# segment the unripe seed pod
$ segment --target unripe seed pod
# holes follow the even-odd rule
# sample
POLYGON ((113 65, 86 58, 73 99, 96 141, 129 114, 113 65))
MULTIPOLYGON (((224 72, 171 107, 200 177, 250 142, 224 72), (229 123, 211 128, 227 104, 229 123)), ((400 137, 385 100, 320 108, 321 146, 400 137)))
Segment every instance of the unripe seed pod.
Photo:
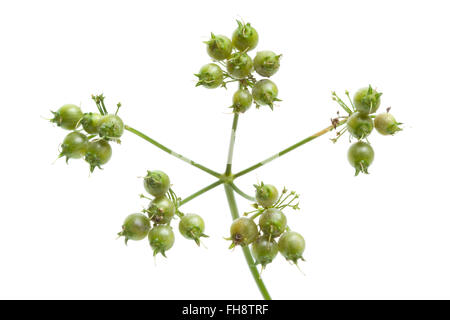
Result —
POLYGON ((122 231, 117 235, 125 237, 125 243, 126 245, 129 239, 137 241, 143 239, 147 236, 150 229, 150 223, 148 218, 145 215, 138 213, 127 216, 122 226, 122 231))
POLYGON ((357 175, 361 172, 368 174, 368 168, 372 163, 374 159, 374 151, 370 144, 360 141, 355 143, 349 148, 348 153, 348 159, 350 163, 356 170, 355 175, 357 175))
POLYGON ((280 236, 285 230, 287 225, 287 221, 286 216, 279 210, 274 208, 270 208, 265 210, 262 214, 259 219, 259 225, 264 234, 272 238, 280 236))
POLYGON ((69 130, 73 130, 78 127, 83 116, 82 110, 78 106, 71 104, 64 105, 55 112, 53 112, 54 118, 50 120, 52 122, 64 129, 69 130))
POLYGON ((75 131, 70 133, 65 137, 61 146, 61 152, 59 158, 65 156, 67 161, 72 158, 73 159, 78 159, 83 157, 86 153, 87 146, 88 140, 86 136, 78 131, 75 131))
POLYGON ((348 131, 351 135, 357 139, 362 139, 367 137, 372 131, 374 126, 372 118, 368 114, 359 112, 354 112, 348 119, 346 123, 348 131))
POLYGON ((174 215, 176 210, 175 206, 171 200, 164 196, 154 199, 150 204, 148 209, 146 211, 150 219, 156 224, 166 224, 170 222, 174 215))
POLYGON ((181 219, 179 225, 179 231, 185 238, 193 240, 200 246, 200 237, 208 237, 204 233, 205 225, 203 219, 199 215, 195 214, 185 214, 181 219))
POLYGON ((241 79, 245 78, 251 74, 253 68, 253 64, 252 60, 246 53, 242 52, 233 53, 227 61, 227 71, 236 79, 241 79))
POLYGON ((165 252, 171 248, 174 244, 175 238, 173 231, 171 227, 167 225, 158 225, 149 230, 148 237, 150 245, 153 250, 153 254, 155 257, 157 253, 161 253, 166 258, 165 252))
POLYGON ((101 139, 99 140, 90 141, 87 145, 85 159, 90 165, 90 171, 92 172, 96 167, 101 168, 101 166, 107 163, 110 159, 112 155, 112 149, 110 145, 106 140, 101 139))
POLYGON ((252 95, 249 91, 248 89, 238 89, 234 94, 232 99, 233 103, 232 107, 235 113, 243 113, 249 109, 252 104, 253 100, 252 95))
POLYGON ((230 228, 230 232, 232 243, 231 247, 234 247, 236 245, 246 246, 256 240, 259 235, 257 226, 254 221, 245 217, 241 217, 235 220, 234 220, 230 228))
POLYGON ((303 237, 299 233, 291 231, 287 231, 280 238, 278 242, 278 247, 281 254, 288 260, 292 260, 296 265, 299 258, 303 260, 303 253, 305 249, 305 241, 303 237))
POLYGON ((377 111, 380 105, 380 96, 383 94, 378 92, 370 86, 368 87, 359 89, 354 95, 353 102, 357 111, 368 114, 371 114, 377 111))
POLYGON ((160 197, 165 195, 169 191, 170 185, 170 180, 167 174, 158 170, 153 171, 147 171, 147 175, 144 178, 144 187, 148 193, 156 197, 160 197))
POLYGON ((397 132, 403 130, 398 126, 402 123, 397 122, 392 114, 388 113, 381 113, 376 116, 375 121, 375 127, 380 134, 385 135, 392 135, 396 133, 397 132))
POLYGON ((269 77, 275 74, 278 70, 280 66, 280 61, 281 55, 277 55, 271 51, 259 51, 256 55, 253 61, 253 64, 256 72, 260 75, 264 77, 269 77))
POLYGON ((254 185, 256 189, 255 197, 258 204, 265 208, 266 208, 270 207, 275 204, 278 199, 278 191, 275 186, 269 184, 265 184, 261 183, 260 185, 254 185))
POLYGON ((100 137, 113 139, 117 139, 121 137, 124 131, 124 124, 122 120, 119 116, 111 114, 110 114, 103 116, 101 120, 99 129, 98 130, 100 137))
POLYGON ((257 31, 249 24, 251 23, 244 24, 237 20, 238 28, 234 32, 232 36, 232 43, 234 47, 240 51, 249 51, 253 49, 257 46, 259 38, 257 31))
POLYGON ((231 55, 232 49, 232 45, 231 41, 228 37, 221 35, 217 35, 211 34, 211 38, 209 41, 205 42, 207 46, 207 52, 210 57, 218 61, 226 59, 231 55))
POLYGON ((95 113, 86 113, 81 120, 81 124, 84 130, 89 134, 97 134, 99 131, 100 126, 102 122, 103 117, 101 114, 95 113))
POLYGON ((213 63, 212 63, 204 65, 200 70, 199 73, 194 75, 199 79, 196 85, 197 86, 202 86, 209 89, 213 89, 218 87, 223 84, 223 79, 224 77, 222 69, 217 65, 213 63))
POLYGON ((273 109, 273 103, 276 101, 282 101, 277 98, 278 94, 278 89, 275 83, 268 79, 264 79, 257 82, 252 89, 252 95, 254 100, 257 105, 266 105, 273 109))
POLYGON ((278 247, 277 243, 273 240, 269 240, 269 238, 265 236, 262 236, 252 243, 252 254, 255 260, 256 264, 261 264, 264 268, 267 264, 271 263, 278 253, 278 247))

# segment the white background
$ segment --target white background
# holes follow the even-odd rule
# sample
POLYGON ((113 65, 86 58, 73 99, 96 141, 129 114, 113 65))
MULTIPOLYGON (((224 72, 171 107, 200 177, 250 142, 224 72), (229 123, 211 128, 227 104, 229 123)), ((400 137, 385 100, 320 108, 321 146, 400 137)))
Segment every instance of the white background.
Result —
MULTIPOLYGON (((127 132, 121 145, 114 145, 113 157, 103 170, 90 175, 84 161, 53 162, 66 132, 45 121, 52 111, 67 103, 80 104, 85 112, 96 110, 89 95, 103 92, 111 109, 120 100, 124 121, 186 156, 222 172, 224 166, 232 117, 228 108, 233 90, 195 88, 194 73, 209 60, 203 43, 211 31, 230 36, 239 17, 252 23, 261 37, 257 50, 271 50, 283 54, 281 70, 273 77, 283 100, 273 113, 267 108, 249 110, 239 121, 234 168, 238 171, 327 126, 338 108, 329 97, 332 90, 341 93, 371 84, 383 92, 382 109, 390 106, 397 119, 405 124, 405 130, 394 137, 370 136, 377 156, 368 176, 354 177, 346 158, 348 138, 334 145, 325 136, 236 181, 248 193, 257 179, 301 193, 301 212, 287 212, 290 227, 302 233, 307 241, 306 262, 300 265, 306 276, 279 256, 262 274, 274 299, 450 298, 449 215, 449 93, 450 55, 448 1, 219 1, 2 1, 0 5, 0 88, 1 105, 0 298, 29 298, 246 299, 261 298, 239 250, 230 251, 223 237, 228 235, 230 216, 222 186, 191 202, 182 209, 203 215, 210 238, 203 241, 208 248, 199 248, 179 235, 167 259, 158 256, 155 263, 147 241, 131 242, 127 247, 115 237, 125 217, 147 204, 137 196, 144 191, 140 177, 149 169, 162 169, 170 175, 175 190, 182 198, 213 182, 214 178, 166 154, 127 132)), ((249 210, 249 202, 239 198, 239 210, 249 210)))

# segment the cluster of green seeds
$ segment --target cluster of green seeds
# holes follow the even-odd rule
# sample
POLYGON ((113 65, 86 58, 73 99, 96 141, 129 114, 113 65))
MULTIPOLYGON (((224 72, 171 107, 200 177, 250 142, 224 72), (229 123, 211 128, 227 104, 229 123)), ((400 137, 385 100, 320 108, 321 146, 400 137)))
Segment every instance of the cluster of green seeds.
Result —
MULTIPOLYGON (((238 86, 232 97, 232 108, 236 120, 240 113, 246 112, 254 103, 256 107, 269 106, 272 110, 275 102, 280 101, 276 84, 270 78, 279 70, 281 55, 270 51, 258 51, 252 59, 248 53, 257 47, 259 39, 258 32, 248 23, 238 22, 238 27, 233 33, 231 39, 225 36, 212 34, 210 39, 205 42, 208 55, 213 59, 213 63, 205 64, 196 75, 198 79, 197 85, 210 89, 221 87, 226 88, 228 83, 236 82, 238 86), (257 81, 256 74, 264 78, 257 81)), ((290 229, 284 212, 288 208, 299 211, 298 194, 283 188, 281 195, 273 185, 261 183, 256 185, 253 210, 234 220, 230 228, 230 248, 251 246, 251 251, 256 264, 260 264, 263 269, 274 260, 279 253, 287 260, 297 265, 298 261, 303 259, 305 241, 302 235, 290 229)), ((125 238, 125 245, 130 240, 138 241, 147 238, 155 256, 160 252, 165 258, 167 250, 173 248, 175 237, 171 224, 175 218, 180 218, 178 229, 182 236, 200 245, 200 238, 206 237, 204 220, 198 214, 184 214, 179 209, 183 201, 172 191, 169 176, 160 170, 148 171, 143 179, 145 191, 153 197, 140 196, 151 201, 142 212, 128 215, 124 221, 119 236, 125 238)), ((118 103, 115 114, 109 114, 105 106, 103 95, 92 96, 99 113, 83 113, 78 105, 66 104, 53 113, 54 117, 51 121, 66 130, 72 131, 64 138, 59 156, 68 159, 84 159, 89 164, 91 172, 107 163, 112 155, 111 142, 119 142, 125 128, 123 121, 117 114, 122 104, 118 103)), ((325 129, 309 138, 314 138, 340 126, 345 124, 344 128, 337 132, 335 143, 345 132, 358 141, 351 145, 348 151, 348 160, 355 169, 355 175, 367 172, 374 159, 374 151, 368 139, 374 128, 382 135, 392 135, 401 130, 398 123, 389 111, 375 115, 381 104, 381 93, 370 86, 357 90, 352 100, 348 91, 344 92, 350 102, 348 106, 334 91, 331 96, 347 114, 332 119, 332 126, 325 129)), ((169 150, 150 138, 134 132, 165 151, 169 150)), ((244 194, 248 200, 253 198, 244 194)), ((263 165, 267 161, 257 164, 263 165)))
POLYGON ((211 39, 205 42, 207 47, 207 52, 214 62, 204 65, 196 75, 198 78, 197 86, 202 86, 211 89, 223 87, 232 82, 239 82, 239 89, 233 94, 231 107, 235 113, 245 113, 254 102, 257 107, 266 105, 273 109, 274 102, 281 101, 278 97, 278 89, 275 83, 267 78, 274 75, 279 69, 281 55, 270 51, 258 51, 253 59, 249 56, 248 52, 254 49, 257 45, 259 40, 259 36, 256 30, 248 23, 244 23, 237 21, 238 27, 234 32, 231 39, 223 35, 219 35, 211 34, 211 39), (265 78, 257 81, 253 73, 254 72, 265 78))
POLYGON ((333 123, 336 127, 341 119, 345 119, 345 128, 338 132, 336 138, 332 139, 335 143, 347 130, 352 138, 359 140, 352 144, 348 151, 348 159, 350 163, 355 169, 355 176, 362 172, 368 174, 368 168, 372 163, 374 159, 374 151, 368 140, 368 136, 370 135, 374 128, 382 135, 393 135, 402 129, 398 126, 402 124, 396 121, 393 115, 389 113, 390 109, 388 107, 386 112, 374 115, 380 107, 382 94, 370 86, 359 89, 351 100, 348 90, 346 94, 350 103, 349 107, 334 91, 331 98, 338 103, 349 115, 333 119, 333 123))
POLYGON ((84 158, 90 167, 92 173, 96 167, 100 168, 109 161, 112 155, 111 140, 120 143, 119 139, 122 135, 124 130, 124 124, 121 118, 117 114, 121 104, 117 104, 117 110, 115 114, 108 114, 107 110, 104 103, 104 95, 92 96, 100 113, 83 113, 80 107, 72 104, 68 104, 64 105, 56 111, 52 111, 54 118, 49 120, 63 129, 73 131, 64 138, 62 143, 59 158, 66 157, 66 163, 70 159, 79 159, 84 158))
POLYGON ((256 190, 255 195, 256 202, 253 206, 255 210, 248 212, 244 216, 234 220, 230 228, 230 238, 227 238, 232 241, 230 248, 237 246, 235 245, 246 246, 251 245, 251 250, 256 263, 261 265, 263 269, 272 262, 279 252, 289 261, 297 265, 298 259, 303 260, 303 253, 305 249, 305 239, 298 233, 290 230, 287 224, 287 219, 283 211, 287 208, 291 208, 295 210, 299 210, 298 195, 294 192, 289 192, 284 188, 280 196, 275 186, 268 184, 261 183, 255 186, 256 190), (259 217, 258 224, 254 221, 259 217))
POLYGON ((155 257, 159 252, 165 257, 165 252, 173 247, 175 240, 175 235, 170 224, 175 216, 180 217, 179 228, 179 232, 187 239, 194 240, 197 245, 200 245, 200 237, 207 237, 204 233, 205 225, 203 220, 198 214, 184 214, 178 210, 179 206, 180 200, 171 188, 169 176, 162 171, 156 170, 154 171, 148 171, 144 179, 144 187, 147 192, 155 198, 151 199, 143 195, 140 197, 150 199, 148 207, 141 213, 137 213, 127 216, 122 226, 122 230, 118 235, 124 237, 126 245, 129 240, 139 241, 147 237, 155 257))

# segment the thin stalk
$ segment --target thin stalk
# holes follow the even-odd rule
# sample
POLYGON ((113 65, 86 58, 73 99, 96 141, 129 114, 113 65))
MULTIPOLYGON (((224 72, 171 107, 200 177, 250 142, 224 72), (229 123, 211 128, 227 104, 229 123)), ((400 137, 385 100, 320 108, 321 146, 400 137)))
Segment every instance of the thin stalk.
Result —
MULTIPOLYGON (((255 265, 255 263, 248 247, 248 246, 242 247, 242 248, 247 264, 254 279, 262 295, 265 300, 270 300, 271 298, 269 293, 255 265)), ((236 132, 239 115, 236 113, 234 116, 231 133, 230 143, 229 148, 226 169, 225 176, 231 176, 231 172, 233 155, 235 139, 236 132)), ((231 185, 232 181, 224 184, 226 196, 227 198, 233 220, 239 218, 239 213, 236 202, 233 189, 231 185)))
POLYGON ((179 204, 179 206, 180 206, 188 202, 214 188, 224 183, 224 181, 223 180, 219 180, 203 188, 191 195, 183 199, 182 200, 179 204))
POLYGON ((285 149, 274 155, 266 159, 235 174, 233 177, 237 178, 246 174, 284 155, 291 151, 296 149, 301 146, 321 136, 346 123, 346 119, 339 122, 335 125, 332 125, 306 138, 285 149))
POLYGON ((239 115, 240 114, 236 113, 234 115, 233 121, 230 138, 229 149, 225 174, 226 175, 230 175, 231 173, 234 145, 235 143, 236 131, 238 123, 239 115))
POLYGON ((104 111, 104 114, 108 114, 108 112, 104 103, 104 99, 102 98, 100 101, 100 103, 104 111))
POLYGON ((240 189, 233 183, 230 184, 234 191, 241 196, 246 199, 250 201, 256 202, 256 199, 253 197, 247 194, 240 189))
POLYGON ((252 219, 252 220, 256 218, 261 215, 264 211, 265 210, 258 210, 258 212, 251 216, 250 215, 250 219, 252 219))
MULTIPOLYGON (((250 251, 247 245, 246 247, 242 247, 243 252, 248 266, 253 277, 262 295, 265 300, 271 300, 271 297, 262 279, 261 278, 250 251)), ((239 218, 239 214, 236 202, 234 195, 234 192, 232 188, 229 184, 224 184, 225 191, 230 209, 231 214, 234 220, 235 219, 239 218)))
POLYGON ((136 135, 152 144, 162 150, 171 155, 188 163, 193 166, 198 168, 203 171, 208 173, 213 176, 220 179, 221 175, 220 174, 206 167, 187 158, 173 151, 155 140, 149 137, 143 133, 127 125, 125 125, 125 129, 130 132, 136 135))

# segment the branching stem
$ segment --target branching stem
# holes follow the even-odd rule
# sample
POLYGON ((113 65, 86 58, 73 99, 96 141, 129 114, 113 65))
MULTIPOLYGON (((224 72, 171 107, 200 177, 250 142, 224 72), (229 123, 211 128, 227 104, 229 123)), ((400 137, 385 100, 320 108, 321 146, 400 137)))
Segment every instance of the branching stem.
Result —
POLYGON ((223 180, 219 180, 203 188, 191 195, 185 198, 180 201, 179 206, 183 205, 197 197, 205 193, 210 190, 211 190, 220 185, 224 183, 224 181, 223 180))
POLYGON ((226 168, 225 175, 228 176, 231 174, 233 155, 235 140, 237 125, 238 125, 239 113, 234 113, 233 123, 232 126, 230 138, 229 148, 226 168))
POLYGON ((237 178, 242 176, 256 169, 261 167, 266 164, 286 154, 293 150, 294 150, 303 145, 321 136, 346 123, 346 118, 345 120, 339 121, 336 125, 332 125, 306 138, 285 149, 266 159, 239 172, 232 177, 237 178))
MULTIPOLYGON (((233 220, 239 218, 239 213, 235 199, 234 192, 251 201, 255 201, 254 197, 250 196, 238 188, 234 183, 234 179, 242 176, 282 156, 346 123, 347 119, 339 121, 312 135, 302 140, 272 156, 233 175, 232 172, 232 162, 239 114, 235 113, 233 120, 225 174, 222 175, 175 152, 139 131, 131 127, 126 125, 125 129, 175 157, 180 159, 204 171, 217 178, 217 181, 203 188, 191 195, 183 199, 179 202, 179 206, 184 204, 211 190, 220 185, 224 184, 226 195, 233 220)), ((268 300, 271 299, 270 295, 258 271, 248 246, 242 248, 245 259, 252 275, 264 299, 268 300)), ((260 213, 259 211, 250 218, 256 218, 260 213)))
POLYGON ((221 178, 221 174, 218 173, 206 167, 187 158, 173 151, 155 140, 149 137, 143 133, 127 125, 125 125, 125 129, 130 132, 136 135, 152 144, 162 150, 169 154, 186 162, 193 166, 198 168, 203 171, 208 173, 213 176, 217 178, 221 178))
POLYGON ((230 185, 235 192, 244 198, 250 201, 255 202, 256 202, 256 199, 253 197, 247 194, 235 185, 234 183, 230 183, 230 185))

